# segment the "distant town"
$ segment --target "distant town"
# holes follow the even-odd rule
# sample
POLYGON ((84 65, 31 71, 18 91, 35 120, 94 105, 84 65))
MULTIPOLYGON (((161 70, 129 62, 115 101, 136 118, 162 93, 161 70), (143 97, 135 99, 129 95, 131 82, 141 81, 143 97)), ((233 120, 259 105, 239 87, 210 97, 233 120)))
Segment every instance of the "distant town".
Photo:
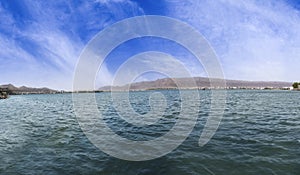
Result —
POLYGON ((98 89, 90 91, 90 90, 73 91, 55 90, 47 88, 33 88, 24 86, 16 87, 11 84, 4 85, 0 85, 0 99, 4 99, 11 95, 16 95, 39 94, 50 94, 73 93, 89 93, 93 92, 96 93, 114 91, 124 91, 128 90, 133 91, 159 90, 171 90, 178 89, 176 82, 182 85, 179 89, 188 89, 209 90, 216 89, 237 90, 237 89, 254 90, 300 90, 300 82, 291 83, 291 82, 262 81, 252 81, 230 80, 225 80, 226 86, 211 87, 210 83, 211 81, 218 82, 224 81, 220 79, 212 79, 201 77, 195 77, 193 78, 166 78, 160 79, 153 81, 149 81, 137 82, 120 86, 105 86, 98 89))
POLYGON ((105 86, 98 89, 104 91, 122 91, 126 90, 137 91, 144 90, 167 89, 178 89, 176 82, 181 85, 180 89, 198 89, 202 90, 219 89, 223 89, 232 90, 237 89, 260 90, 298 90, 300 84, 299 82, 297 86, 291 82, 266 81, 253 81, 231 80, 225 80, 225 86, 223 85, 224 80, 218 79, 211 79, 203 77, 196 77, 192 78, 165 78, 152 81, 137 82, 120 86, 105 86), (220 84, 220 86, 216 86, 212 87, 211 84, 212 80, 216 84, 220 84))

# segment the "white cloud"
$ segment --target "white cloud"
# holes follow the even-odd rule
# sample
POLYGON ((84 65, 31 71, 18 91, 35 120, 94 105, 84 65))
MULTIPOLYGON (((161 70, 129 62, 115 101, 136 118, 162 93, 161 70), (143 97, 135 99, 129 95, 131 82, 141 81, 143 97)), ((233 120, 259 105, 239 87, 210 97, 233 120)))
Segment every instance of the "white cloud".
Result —
POLYGON ((129 0, 95 0, 95 2, 104 3, 105 4, 113 2, 116 3, 125 2, 129 0))
MULTIPOLYGON (((91 38, 104 27, 126 17, 125 10, 132 10, 132 13, 127 15, 132 15, 140 10, 136 4, 131 2, 125 3, 132 9, 122 9, 118 8, 117 1, 111 2, 106 2, 104 7, 98 10, 93 9, 96 2, 84 2, 78 7, 72 6, 71 2, 62 1, 54 3, 46 1, 33 1, 24 5, 24 10, 29 10, 27 15, 33 18, 21 27, 16 27, 21 22, 20 19, 15 19, 12 14, 8 11, 0 4, 0 17, 1 31, 7 31, 10 36, 0 33, 0 44, 1 76, 0 84, 8 83, 12 83, 18 86, 24 85, 31 86, 45 86, 56 89, 65 89, 72 90, 73 73, 79 56, 86 43, 91 38), (79 27, 84 29, 88 32, 80 33, 79 27), (25 42, 19 42, 18 39, 24 40, 25 42), (107 15, 110 12, 113 16, 107 15), (80 35, 85 37, 83 40, 80 35)), ((111 73, 105 67, 101 73, 107 80, 101 80, 105 85, 108 81, 111 73)))
POLYGON ((192 77, 192 75, 189 68, 185 66, 182 62, 172 56, 172 55, 161 52, 153 51, 149 51, 147 52, 143 52, 133 56, 124 62, 119 68, 114 76, 113 85, 123 85, 134 82, 138 81, 142 81, 153 80, 156 78, 169 77, 169 78, 180 77, 192 77))
MULTIPOLYGON (((103 28, 119 20, 144 13, 136 2, 121 0, 99 0, 92 2, 84 2, 77 7, 66 1, 62 1, 53 4, 47 1, 34 1, 25 3, 33 20, 28 22, 21 27, 18 20, 0 4, 0 62, 1 78, 0 83, 13 83, 17 85, 40 86, 47 86, 57 89, 71 89, 74 69, 80 53, 87 41, 103 28), (35 45, 33 53, 25 48, 26 43, 20 43, 18 39, 28 40, 35 45), (80 37, 81 27, 91 32, 84 33, 84 38, 80 37), (97 4, 104 8, 93 10, 97 4), (64 8, 60 8, 57 4, 62 4, 64 8)), ((209 1, 189 1, 173 0, 167 2, 168 16, 178 18, 189 23, 198 29, 205 36, 215 49, 221 61, 226 77, 234 79, 263 80, 277 80, 294 81, 299 79, 300 69, 298 68, 300 64, 300 19, 299 11, 290 6, 283 1, 237 1, 231 0, 209 1)), ((109 85, 113 76, 105 63, 98 74, 96 86, 109 85)), ((204 75, 203 71, 198 68, 191 59, 187 59, 179 56, 179 60, 196 76, 204 75)))
POLYGON ((218 1, 187 1, 183 2, 177 1, 169 1, 169 15, 186 21, 196 27, 205 36, 215 49, 222 63, 226 77, 236 79, 261 80, 273 80, 296 81, 299 77, 300 69, 295 68, 300 64, 300 22, 299 11, 282 1, 243 1, 222 0, 218 1))

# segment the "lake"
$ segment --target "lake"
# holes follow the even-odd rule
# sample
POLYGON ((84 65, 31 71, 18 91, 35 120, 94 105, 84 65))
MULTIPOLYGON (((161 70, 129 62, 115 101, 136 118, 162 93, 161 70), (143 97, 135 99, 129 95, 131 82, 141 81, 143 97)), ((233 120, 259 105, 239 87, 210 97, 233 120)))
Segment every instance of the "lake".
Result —
MULTIPOLYGON (((209 113, 210 105, 210 91, 199 91, 201 99, 198 120, 193 130, 186 140, 177 148, 165 156, 153 160, 138 162, 121 160, 108 155, 92 144, 81 129, 74 112, 71 94, 35 95, 26 95, 12 96, 8 99, 0 101, 0 174, 123 174, 137 175, 148 174, 196 174, 234 174, 239 175, 276 174, 300 174, 300 92, 263 90, 228 90, 227 95, 226 107, 222 121, 214 137, 204 147, 199 147, 198 142, 200 135, 209 113)), ((138 127, 127 123, 119 117, 110 100, 110 93, 99 93, 95 94, 99 108, 103 110, 106 122, 110 128, 122 137, 133 140, 150 140, 166 134, 174 125, 180 112, 180 101, 179 92, 175 90, 163 90, 158 92, 164 94, 167 100, 167 108, 162 119, 155 124, 144 127, 138 127)), ((131 92, 130 97, 132 107, 137 113, 144 114, 148 113, 150 109, 148 98, 153 91, 131 92)))

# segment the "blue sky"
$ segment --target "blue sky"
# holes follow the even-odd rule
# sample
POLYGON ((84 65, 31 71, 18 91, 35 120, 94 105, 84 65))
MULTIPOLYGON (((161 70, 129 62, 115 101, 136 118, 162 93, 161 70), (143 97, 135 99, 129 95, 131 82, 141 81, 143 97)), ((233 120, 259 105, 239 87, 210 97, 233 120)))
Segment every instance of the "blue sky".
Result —
MULTIPOLYGON (((224 0, 213 1, 209 0, 194 1, 170 0, 134 0, 130 1, 124 0, 60 1, 0 0, 0 71, 1 75, 0 84, 12 83, 18 86, 50 87, 56 89, 71 89, 74 70, 80 54, 85 45, 99 32, 108 26, 126 18, 143 15, 160 15, 172 17, 186 22, 196 28, 210 43, 220 60, 226 78, 231 79, 256 80, 299 81, 300 69, 300 3, 291 0, 265 1, 252 0, 246 1, 224 0)), ((205 72, 193 62, 193 56, 184 49, 175 43, 158 38, 139 38, 122 44, 109 55, 105 64, 99 73, 98 86, 108 84, 119 66, 130 57, 140 52, 155 50, 172 54, 187 65, 194 76, 206 76, 205 72)))

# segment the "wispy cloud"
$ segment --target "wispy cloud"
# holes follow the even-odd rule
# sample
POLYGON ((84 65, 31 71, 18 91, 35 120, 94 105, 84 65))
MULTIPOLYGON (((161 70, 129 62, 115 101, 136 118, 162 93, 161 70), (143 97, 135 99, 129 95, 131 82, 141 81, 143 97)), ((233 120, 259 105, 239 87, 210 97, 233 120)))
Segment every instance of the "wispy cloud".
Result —
MULTIPOLYGON (((12 83, 18 86, 24 85, 33 86, 46 86, 57 89, 71 89, 74 69, 81 51, 90 39, 104 28, 120 20, 137 15, 159 13, 185 21, 199 30, 208 40, 215 50, 221 61, 226 78, 254 80, 275 80, 294 81, 299 79, 300 70, 298 67, 300 63, 300 12, 286 1, 242 1, 226 0, 212 1, 208 0, 196 1, 166 0, 163 4, 163 12, 157 9, 159 5, 152 8, 151 3, 140 1, 121 0, 69 1, 57 1, 19 1, 15 2, 7 1, 0 1, 0 67, 1 75, 0 84, 12 83)), ((183 53, 178 53, 176 48, 172 50, 172 45, 164 50, 168 44, 160 41, 151 43, 148 49, 136 46, 140 52, 149 50, 164 51, 177 57, 190 71, 194 76, 205 75, 200 65, 196 65, 190 56, 183 53)), ((127 60, 122 56, 122 60, 107 61, 100 70, 101 78, 97 80, 97 86, 109 84, 116 68, 111 68, 127 60)), ((123 51, 128 52, 125 47, 123 51)))
MULTIPOLYGON (((47 1, 33 1, 24 3, 19 1, 20 4, 14 4, 8 1, 2 1, 0 5, 0 62, 1 78, 0 83, 13 83, 19 86, 23 85, 34 86, 46 86, 57 89, 71 89, 72 85, 73 72, 80 53, 84 46, 95 34, 108 25, 127 17, 137 14, 140 10, 136 4, 132 2, 118 1, 107 2, 101 1, 87 2, 57 1, 53 2, 47 1), (21 6, 22 11, 17 11, 17 5, 21 6), (131 8, 122 9, 124 5, 131 8), (130 13, 125 11, 130 9, 130 13)), ((109 73, 109 70, 104 73, 109 73)))
POLYGON ((300 32, 300 20, 299 11, 284 1, 243 1, 221 0, 219 1, 168 1, 169 15, 173 17, 179 18, 189 23, 199 29, 213 46, 222 62, 223 68, 227 78, 255 80, 278 80, 293 81, 299 79, 297 75, 300 73, 300 70, 296 68, 300 63, 300 32))

